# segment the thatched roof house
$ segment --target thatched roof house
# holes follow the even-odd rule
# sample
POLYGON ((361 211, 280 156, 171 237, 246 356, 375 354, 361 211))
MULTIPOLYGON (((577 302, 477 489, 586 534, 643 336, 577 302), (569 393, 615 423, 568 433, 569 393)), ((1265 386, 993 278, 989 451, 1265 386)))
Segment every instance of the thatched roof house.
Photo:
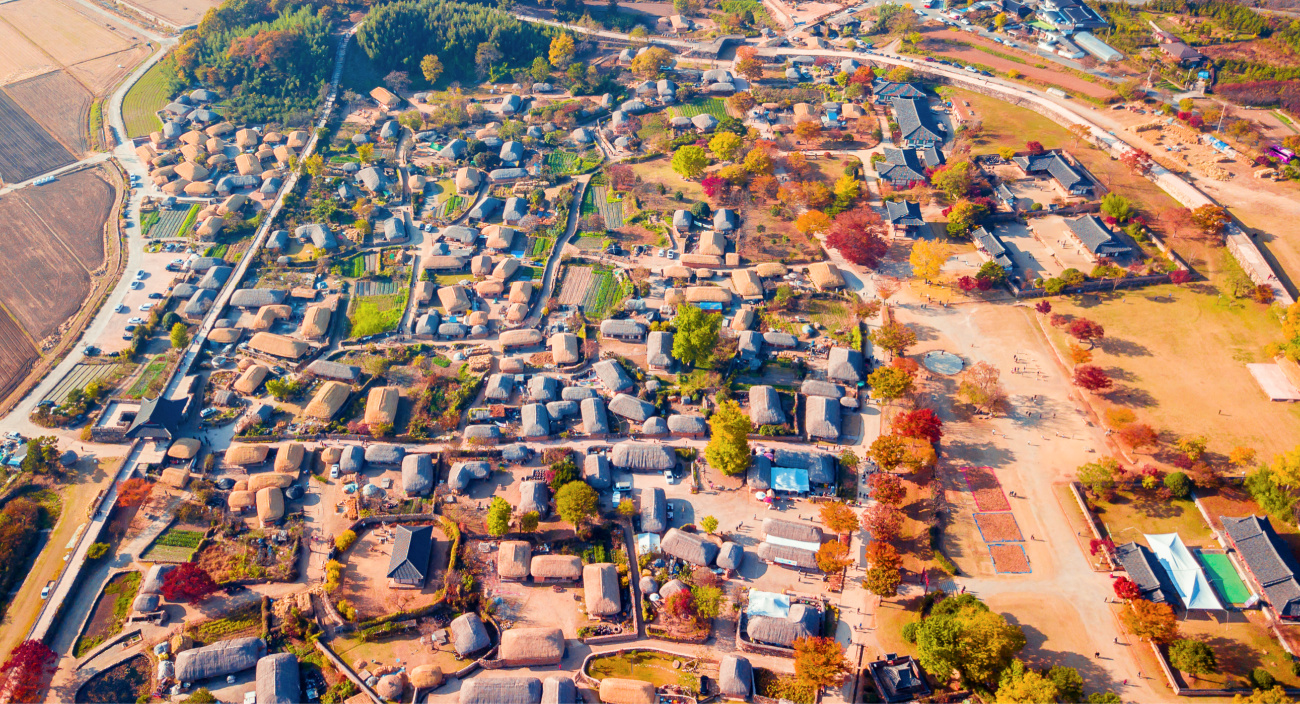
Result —
POLYGON ((306 447, 302 443, 290 442, 278 447, 274 464, 274 471, 289 474, 298 472, 306 454, 306 447))
POLYGON ((611 462, 616 468, 634 471, 644 471, 661 472, 675 467, 677 463, 677 458, 672 448, 657 444, 633 442, 622 442, 614 445, 611 455, 611 462))
POLYGON ((329 308, 323 305, 315 305, 307 308, 304 314, 303 320, 297 333, 302 337, 309 340, 316 340, 324 337, 328 329, 331 316, 331 312, 329 308))
POLYGON ((769 616, 756 616, 749 619, 746 629, 746 634, 750 640, 761 643, 789 648, 800 638, 821 635, 822 616, 819 611, 803 603, 796 603, 791 605, 788 616, 784 618, 769 616))
POLYGON ((642 490, 640 511, 641 527, 642 532, 653 533, 662 533, 667 527, 667 502, 663 488, 656 487, 642 490))
POLYGON ((647 365, 649 369, 666 371, 671 368, 674 360, 672 356, 673 342, 673 333, 666 331, 651 331, 647 337, 647 365))
POLYGON ((367 425, 384 424, 391 425, 396 418, 400 396, 400 389, 396 386, 373 387, 368 395, 364 416, 364 421, 367 425))
POLYGON ((459 704, 539 704, 542 694, 542 685, 540 680, 534 677, 507 678, 503 677, 476 677, 463 682, 460 689, 459 704))
POLYGON ((522 407, 520 413, 521 422, 520 427, 520 436, 524 438, 544 438, 550 435, 550 420, 544 404, 540 403, 532 403, 522 407))
POLYGON ((782 408, 779 396, 773 387, 765 385, 756 385, 749 388, 749 416, 751 421, 756 427, 767 425, 784 425, 786 421, 786 416, 782 408))
POLYGON ((549 339, 549 346, 553 361, 558 365, 574 364, 580 360, 580 351, 579 341, 576 335, 572 333, 556 333, 549 339))
POLYGON ((365 462, 369 464, 390 465, 397 465, 402 463, 405 455, 405 448, 400 445, 383 443, 379 444, 373 444, 365 448, 364 456, 365 462))
POLYGON ((603 455, 590 454, 585 457, 583 465, 583 480, 594 489, 601 490, 609 488, 612 482, 612 474, 608 458, 603 455))
POLYGON ((618 362, 612 359, 605 359, 593 365, 593 371, 597 378, 605 389, 612 393, 621 393, 630 391, 635 387, 632 379, 618 362))
POLYGON ((780 564, 787 567, 795 567, 801 569, 817 569, 816 553, 812 551, 787 545, 780 545, 769 542, 763 542, 758 545, 756 552, 759 559, 770 564, 780 564))
POLYGON ((655 414, 655 407, 647 401, 625 394, 619 393, 608 403, 608 410, 614 414, 634 422, 642 423, 655 414))
POLYGON ((744 552, 742 547, 736 543, 732 542, 724 542, 721 546, 715 561, 716 565, 733 571, 739 570, 743 562, 744 552))
POLYGON ((186 650, 176 655, 176 679, 182 682, 194 683, 216 677, 220 677, 254 667, 266 651, 266 644, 261 638, 246 637, 220 641, 207 646, 186 650))
POLYGON ((808 266, 808 275, 813 284, 821 291, 833 290, 845 287, 845 281, 837 266, 829 262, 819 262, 808 266))
POLYGON ((323 420, 330 420, 344 407, 351 393, 351 388, 346 384, 336 381, 328 381, 322 384, 306 407, 305 412, 308 416, 323 420))
POLYGON ((262 527, 266 528, 284 517, 284 501, 282 489, 274 487, 268 487, 256 491, 255 498, 258 517, 262 527))
POLYGON ((655 704, 657 700, 656 690, 652 683, 638 680, 615 678, 605 678, 600 682, 599 695, 600 701, 606 704, 655 704))
POLYGON ((481 461, 455 463, 451 468, 447 482, 450 489, 456 492, 461 492, 468 488, 470 482, 476 479, 480 480, 488 478, 492 468, 487 462, 481 461))
POLYGON ((404 493, 409 497, 427 495, 432 488, 434 477, 434 470, 431 456, 427 454, 406 455, 402 461, 402 485, 404 493))
POLYGON ((821 396, 809 396, 806 400, 805 427, 809 438, 818 438, 833 441, 838 441, 841 431, 841 406, 838 400, 821 396))
POLYGON ((751 664, 746 657, 729 654, 722 658, 720 663, 718 681, 720 690, 723 695, 731 698, 748 699, 753 692, 753 672, 751 664))
POLYGON ((464 658, 486 649, 491 646, 491 639, 483 622, 476 613, 465 613, 453 620, 450 625, 454 646, 458 654, 464 658))
POLYGON ((703 437, 709 432, 708 423, 702 416, 691 414, 674 414, 667 417, 667 426, 669 433, 691 437, 703 437))
POLYGON ((619 587, 619 577, 616 566, 611 563, 588 564, 582 569, 586 609, 589 616, 597 618, 616 615, 622 611, 619 587))
POLYGON ((299 678, 299 665, 297 657, 290 653, 278 653, 259 659, 256 665, 256 701, 260 704, 296 704, 302 700, 302 695, 299 678))
POLYGON ((575 683, 571 677, 557 676, 547 677, 543 682, 543 690, 541 704, 581 704, 583 700, 579 695, 575 683))
POLYGON ((560 628, 513 628, 502 632, 498 658, 506 663, 506 667, 530 667, 559 665, 563 659, 566 649, 566 641, 560 628))
POLYGON ((608 421, 604 399, 597 397, 583 399, 580 404, 583 432, 588 435, 597 436, 609 433, 608 421))
POLYGON ((309 345, 305 342, 281 335, 265 332, 258 332, 248 341, 249 349, 268 355, 288 359, 297 359, 303 356, 310 349, 309 345))
POLYGON ((767 537, 820 545, 823 541, 823 535, 821 529, 816 526, 771 518, 765 518, 762 525, 762 533, 767 537))
POLYGON ((697 534, 687 533, 671 527, 665 534, 661 542, 661 549, 664 553, 698 566, 707 566, 713 563, 719 553, 718 546, 697 534))
POLYGON ((833 380, 843 382, 850 385, 855 385, 863 380, 863 357, 860 351, 841 347, 832 347, 829 353, 827 372, 828 377, 833 380))
POLYGON ((545 482, 538 480, 528 480, 520 482, 520 501, 518 509, 521 513, 537 512, 543 519, 549 514, 549 491, 545 482))
POLYGON ((154 564, 146 574, 139 587, 138 594, 143 595, 157 595, 161 594, 161 590, 167 573, 176 568, 175 564, 154 564))
POLYGON ((535 583, 575 582, 583 577, 583 566, 581 560, 578 556, 552 555, 536 555, 531 559, 530 572, 535 583))
POLYGON ((232 444, 225 452, 225 464, 241 466, 251 466, 261 464, 265 462, 269 454, 270 446, 263 444, 232 444))
POLYGON ((528 579, 531 556, 531 545, 525 541, 504 541, 499 545, 497 564, 498 577, 503 580, 516 581, 522 581, 528 579))
POLYGON ((470 303, 467 291, 463 286, 455 285, 453 286, 445 286, 439 289, 437 293, 440 304, 447 313, 459 313, 470 309, 470 303))
POLYGON ((832 382, 822 380, 810 379, 806 379, 801 385, 800 392, 806 396, 819 396, 838 400, 843 397, 844 392, 841 386, 832 382))

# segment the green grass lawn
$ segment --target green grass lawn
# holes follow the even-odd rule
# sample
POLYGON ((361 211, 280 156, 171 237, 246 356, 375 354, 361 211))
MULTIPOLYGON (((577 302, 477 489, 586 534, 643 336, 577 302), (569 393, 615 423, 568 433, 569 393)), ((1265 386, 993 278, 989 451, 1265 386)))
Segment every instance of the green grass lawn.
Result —
POLYGON ((1158 497, 1155 491, 1137 490, 1132 492, 1118 492, 1112 501, 1095 500, 1099 518, 1104 522, 1113 540, 1117 543, 1135 541, 1145 544, 1144 534, 1178 533, 1189 546, 1216 546, 1211 530, 1192 501, 1175 499, 1163 500, 1158 497))
POLYGON ((127 398, 139 399, 156 392, 161 389, 164 374, 168 361, 166 355, 157 355, 147 366, 125 394, 127 398))
POLYGON ((589 666, 589 675, 597 679, 614 678, 632 679, 649 682, 657 687, 678 682, 678 671, 673 668, 673 661, 679 659, 664 654, 648 651, 631 651, 593 658, 589 666))
POLYGON ((1248 613, 1252 620, 1242 621, 1243 612, 1231 613, 1231 622, 1221 624, 1222 618, 1208 618, 1204 616, 1180 620, 1179 629, 1183 637, 1205 642, 1215 654, 1219 672, 1193 679, 1190 675, 1181 675, 1182 679, 1193 688, 1250 687, 1247 676, 1255 667, 1262 667, 1270 672, 1281 686, 1294 688, 1300 681, 1293 673, 1290 666, 1291 658, 1266 626, 1256 621, 1259 617, 1256 612, 1248 613))
POLYGON ((351 324, 350 337, 362 337, 392 330, 399 324, 407 301, 407 291, 395 294, 355 297, 349 310, 348 317, 351 324))
POLYGON ((163 67, 163 62, 159 62, 151 68, 132 86, 123 99, 123 116, 128 136, 132 138, 145 136, 161 128, 162 124, 156 114, 160 110, 170 101, 167 94, 168 74, 163 67))

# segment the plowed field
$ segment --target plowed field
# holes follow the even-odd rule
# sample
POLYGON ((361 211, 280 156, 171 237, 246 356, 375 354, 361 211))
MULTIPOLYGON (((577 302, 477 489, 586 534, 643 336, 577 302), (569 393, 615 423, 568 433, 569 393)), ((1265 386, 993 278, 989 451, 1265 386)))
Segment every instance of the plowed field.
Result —
POLYGON ((74 156, 35 121, 6 94, 0 92, 0 174, 5 182, 23 181, 38 175, 74 162, 74 156))
POLYGON ((5 86, 3 90, 22 108, 70 151, 74 154, 84 153, 87 149, 87 125, 92 96, 81 84, 64 71, 56 71, 41 76, 5 86))
POLYGON ((53 60, 12 26, 0 20, 0 85, 46 73, 60 67, 53 60))
POLYGON ((38 357, 37 350, 23 333, 16 322, 6 313, 0 310, 0 397, 6 396, 27 373, 38 357))

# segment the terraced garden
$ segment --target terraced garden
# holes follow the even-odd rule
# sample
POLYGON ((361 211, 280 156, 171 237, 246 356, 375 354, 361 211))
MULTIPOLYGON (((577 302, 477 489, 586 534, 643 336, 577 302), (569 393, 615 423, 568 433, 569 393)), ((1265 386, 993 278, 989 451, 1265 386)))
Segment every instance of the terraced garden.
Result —
POLYGON ((724 102, 717 98, 710 98, 698 97, 687 104, 680 105, 672 108, 673 115, 691 118, 701 114, 709 114, 721 120, 729 116, 724 102))
POLYGON ((160 562, 188 562, 202 541, 204 535, 202 531, 171 528, 157 538, 149 549, 140 558, 145 561, 160 562))
POLYGON ((573 175, 585 173, 597 167, 601 162, 603 157, 599 151, 594 149, 589 149, 581 154, 573 152, 558 150, 548 153, 544 162, 547 169, 557 175, 573 175))

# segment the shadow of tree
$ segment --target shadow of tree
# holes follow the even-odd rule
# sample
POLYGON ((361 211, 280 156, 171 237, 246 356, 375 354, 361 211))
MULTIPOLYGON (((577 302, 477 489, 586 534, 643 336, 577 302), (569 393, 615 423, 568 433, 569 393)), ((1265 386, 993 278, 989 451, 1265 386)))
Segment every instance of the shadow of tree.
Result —
POLYGON ((1143 345, 1137 342, 1120 338, 1115 338, 1107 337, 1099 341, 1097 345, 1100 349, 1108 354, 1119 356, 1137 357, 1138 356, 1151 356, 1150 350, 1143 345))
POLYGON ((1107 399, 1113 404, 1139 408, 1151 408, 1158 405, 1154 396, 1144 389, 1130 386, 1126 386, 1112 391, 1107 395, 1107 399))

